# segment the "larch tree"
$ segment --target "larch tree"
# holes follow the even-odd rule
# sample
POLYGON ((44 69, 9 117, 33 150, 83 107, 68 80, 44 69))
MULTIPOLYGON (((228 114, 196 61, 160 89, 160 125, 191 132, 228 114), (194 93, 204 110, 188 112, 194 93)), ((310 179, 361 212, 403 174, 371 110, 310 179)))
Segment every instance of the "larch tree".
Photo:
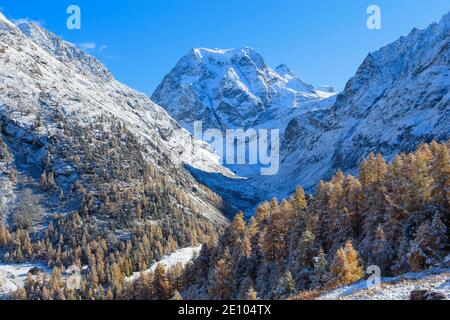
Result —
POLYGON ((224 300, 229 300, 233 298, 233 293, 235 288, 234 283, 233 275, 232 271, 231 258, 228 247, 227 249, 226 247, 223 258, 218 261, 214 269, 212 278, 210 281, 209 292, 215 299, 224 300))
POLYGON ((228 243, 232 249, 232 255, 239 257, 241 256, 246 257, 250 256, 251 252, 251 245, 247 230, 246 222, 245 221, 243 212, 240 212, 234 219, 230 227, 228 243))
POLYGON ((301 216, 304 212, 307 206, 304 189, 301 187, 297 187, 293 197, 293 205, 296 212, 296 215, 301 216))
POLYGON ((343 248, 338 249, 330 269, 330 286, 336 286, 347 285, 356 282, 360 280, 364 277, 364 272, 359 260, 358 253, 353 247, 352 243, 348 241, 343 248))
POLYGON ((440 145, 435 142, 431 143, 431 149, 434 154, 434 159, 431 164, 431 173, 434 181, 432 185, 431 194, 433 198, 441 207, 443 207, 446 213, 446 221, 447 225, 450 225, 450 152, 448 147, 444 144, 440 145))
POLYGON ((153 287, 155 298, 155 299, 162 300, 169 300, 170 298, 170 294, 171 288, 165 267, 162 263, 159 263, 156 268, 154 272, 153 283, 153 287))

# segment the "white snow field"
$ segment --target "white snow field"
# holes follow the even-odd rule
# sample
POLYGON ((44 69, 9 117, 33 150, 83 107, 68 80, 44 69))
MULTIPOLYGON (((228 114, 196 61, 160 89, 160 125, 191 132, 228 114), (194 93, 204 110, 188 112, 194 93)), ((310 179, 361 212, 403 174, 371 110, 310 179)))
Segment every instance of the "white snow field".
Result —
POLYGON ((319 297, 318 300, 409 300, 411 292, 415 290, 426 290, 444 294, 447 300, 450 300, 450 269, 431 269, 420 273, 410 273, 396 277, 382 279, 382 284, 377 288, 368 289, 366 281, 361 281, 355 284, 334 290, 319 297))
POLYGON ((18 290, 19 289, 24 287, 24 284, 30 270, 36 267, 39 268, 45 272, 49 272, 49 269, 45 266, 41 264, 37 263, 10 264, 0 263, 0 299, 4 298, 8 294, 18 290))
MULTIPOLYGON (((174 266, 178 263, 180 263, 184 266, 193 259, 195 255, 199 254, 203 246, 199 246, 197 247, 189 247, 177 250, 173 253, 164 257, 158 262, 154 263, 148 270, 144 271, 144 273, 153 272, 160 263, 164 265, 166 269, 168 269, 174 266)), ((131 282, 137 280, 140 276, 142 272, 136 272, 131 276, 126 279, 131 282)))

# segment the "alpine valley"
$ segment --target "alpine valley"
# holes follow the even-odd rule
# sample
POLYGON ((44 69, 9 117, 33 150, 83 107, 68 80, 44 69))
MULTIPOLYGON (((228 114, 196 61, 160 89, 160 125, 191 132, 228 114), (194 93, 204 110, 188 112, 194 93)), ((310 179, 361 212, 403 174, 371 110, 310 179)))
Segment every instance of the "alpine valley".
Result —
MULTIPOLYGON (((165 78, 152 96, 152 100, 168 111, 183 127, 193 132, 194 121, 202 121, 204 129, 213 128, 223 129, 252 128, 280 129, 282 136, 280 151, 280 169, 277 175, 261 176, 257 167, 251 165, 229 166, 237 175, 245 177, 244 194, 238 191, 244 187, 236 183, 232 185, 220 180, 214 174, 211 178, 197 171, 200 180, 224 197, 229 198, 230 188, 240 198, 245 198, 249 188, 254 188, 250 198, 258 202, 276 197, 288 197, 299 184, 308 192, 313 192, 319 181, 329 179, 339 170, 355 175, 362 160, 372 152, 382 154, 388 162, 400 153, 413 151, 421 142, 444 141, 450 138, 450 110, 449 29, 450 17, 447 13, 439 24, 434 23, 425 30, 414 30, 407 36, 367 56, 354 77, 350 79, 342 93, 336 95, 331 87, 316 88, 295 76, 285 64, 274 69, 270 68, 259 54, 250 48, 227 50, 194 49, 183 58, 165 78)), ((241 209, 253 209, 254 201, 241 202, 241 209)), ((237 203, 232 195, 230 202, 237 203)))

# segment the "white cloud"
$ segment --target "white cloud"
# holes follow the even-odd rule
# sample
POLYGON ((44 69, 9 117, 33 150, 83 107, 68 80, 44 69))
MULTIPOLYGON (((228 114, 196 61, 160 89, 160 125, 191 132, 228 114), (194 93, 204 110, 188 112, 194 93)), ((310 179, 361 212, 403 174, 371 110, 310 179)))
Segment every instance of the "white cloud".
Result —
POLYGON ((85 42, 87 43, 83 43, 79 44, 79 46, 82 50, 89 51, 95 50, 97 47, 96 43, 92 42, 85 42))
POLYGON ((10 20, 16 25, 32 23, 36 24, 40 26, 42 26, 46 23, 42 20, 33 20, 29 18, 25 17, 25 18, 14 19, 10 20))
POLYGON ((104 45, 98 45, 94 42, 84 42, 86 43, 82 43, 78 44, 78 47, 83 50, 90 53, 101 53, 108 48, 108 46, 103 44, 104 45))

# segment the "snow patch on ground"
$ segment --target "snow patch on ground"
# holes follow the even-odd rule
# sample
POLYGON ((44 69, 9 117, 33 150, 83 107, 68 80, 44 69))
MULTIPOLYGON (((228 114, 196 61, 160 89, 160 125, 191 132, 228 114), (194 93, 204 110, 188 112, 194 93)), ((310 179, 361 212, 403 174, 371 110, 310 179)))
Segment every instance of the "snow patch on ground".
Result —
POLYGON ((6 264, 0 263, 0 300, 6 295, 10 293, 14 292, 21 288, 23 288, 29 271, 35 267, 39 268, 48 274, 50 269, 42 264, 36 263, 10 264, 6 264))
POLYGON ((318 300, 409 300, 411 292, 415 290, 427 290, 444 294, 447 300, 450 300, 450 269, 431 269, 420 273, 409 273, 401 276, 389 278, 383 278, 381 286, 377 288, 368 289, 366 280, 351 285, 334 290, 319 297, 318 300))
MULTIPOLYGON (((164 257, 158 262, 155 263, 143 273, 154 272, 158 264, 162 263, 167 270, 174 266, 178 263, 180 263, 184 266, 193 259, 195 255, 199 254, 203 246, 199 246, 197 247, 189 247, 177 250, 173 253, 164 257)), ((131 276, 126 279, 131 282, 137 280, 140 276, 142 272, 136 272, 131 276)))

